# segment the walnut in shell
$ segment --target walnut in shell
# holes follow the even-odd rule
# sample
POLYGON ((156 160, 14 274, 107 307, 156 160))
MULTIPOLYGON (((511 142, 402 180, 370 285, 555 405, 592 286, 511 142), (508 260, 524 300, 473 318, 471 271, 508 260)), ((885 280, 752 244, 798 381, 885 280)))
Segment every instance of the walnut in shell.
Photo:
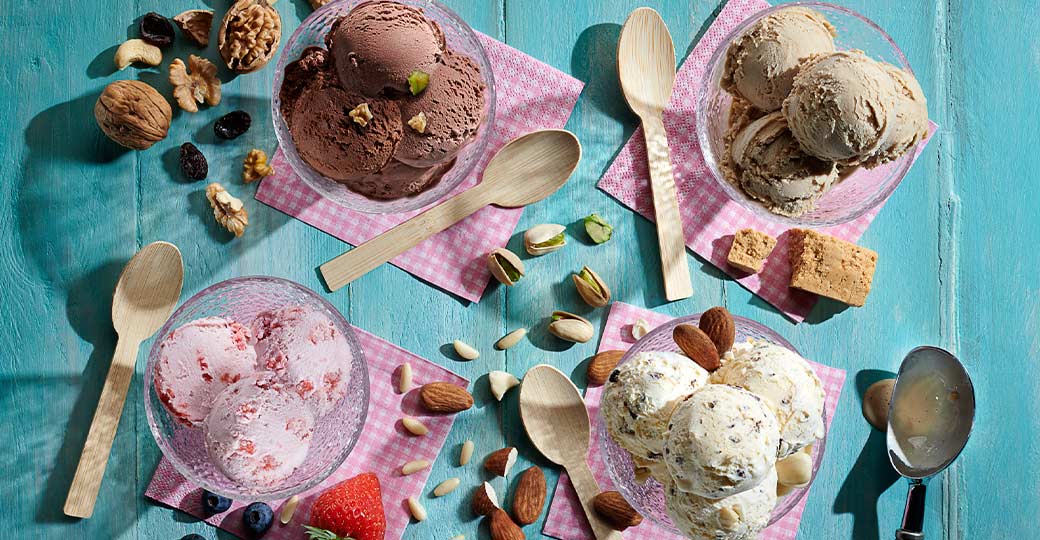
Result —
POLYGON ((165 98, 156 90, 144 82, 133 80, 120 80, 109 84, 104 90, 95 104, 94 113, 97 122, 103 132, 114 141, 125 147, 138 150, 147 149, 156 142, 165 138, 171 122, 172 110, 165 98))
POLYGON ((214 12, 211 10, 196 9, 185 11, 174 17, 173 20, 185 36, 200 47, 204 47, 208 46, 210 33, 214 16, 214 12))
POLYGON ((241 237, 248 223, 248 213, 241 200, 232 196, 220 183, 210 183, 206 189, 206 196, 212 208, 217 222, 237 237, 241 237))
POLYGON ((281 32, 281 21, 279 13, 265 0, 238 0, 229 9, 222 22, 218 34, 218 48, 222 57, 228 68, 237 73, 249 73, 259 70, 273 58, 280 44, 281 32))
POLYGON ((171 62, 169 69, 169 80, 173 87, 174 96, 178 104, 183 110, 194 113, 198 111, 198 104, 204 102, 211 106, 219 105, 221 98, 221 83, 216 74, 216 66, 206 59, 195 55, 190 55, 187 68, 182 60, 176 59, 171 62))

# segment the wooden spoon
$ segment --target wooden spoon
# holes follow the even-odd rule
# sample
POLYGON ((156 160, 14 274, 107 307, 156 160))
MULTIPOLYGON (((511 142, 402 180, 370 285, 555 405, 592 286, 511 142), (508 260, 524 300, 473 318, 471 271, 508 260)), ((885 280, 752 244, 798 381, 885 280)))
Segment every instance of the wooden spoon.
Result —
POLYGON ((112 318, 118 338, 112 361, 64 507, 64 513, 72 517, 89 518, 92 514, 130 383, 133 377, 140 343, 154 334, 169 317, 180 296, 183 279, 183 266, 180 252, 175 245, 164 242, 154 242, 144 247, 128 262, 119 279, 113 295, 112 318))
POLYGON ((597 540, 620 540, 623 536, 618 532, 613 530, 599 518, 592 506, 593 498, 600 493, 600 488, 586 461, 590 446, 590 420, 587 409, 579 391, 567 376, 554 367, 542 364, 531 368, 524 377, 520 389, 520 414, 527 433, 534 446, 549 460, 565 468, 576 491, 597 540))
POLYGON ((655 212, 666 298, 670 301, 691 297, 693 290, 686 255, 684 237, 666 132, 663 124, 662 113, 670 98, 675 76, 675 52, 668 29, 658 13, 650 8, 638 8, 630 14, 621 31, 617 51, 619 79, 623 93, 630 107, 641 120, 646 142, 652 193, 655 212))
POLYGON ((574 135, 564 130, 542 130, 523 135, 506 144, 489 162, 478 185, 426 211, 322 265, 320 270, 330 290, 335 291, 435 234, 444 230, 489 204, 510 208, 525 206, 541 200, 558 190, 567 180, 576 168, 581 156, 581 145, 574 135))

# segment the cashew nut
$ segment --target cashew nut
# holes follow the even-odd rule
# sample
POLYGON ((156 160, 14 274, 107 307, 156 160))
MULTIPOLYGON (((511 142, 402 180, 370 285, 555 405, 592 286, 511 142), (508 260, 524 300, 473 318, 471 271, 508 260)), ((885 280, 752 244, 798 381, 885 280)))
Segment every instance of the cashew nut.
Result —
POLYGON ((151 66, 158 66, 162 61, 162 53, 159 48, 140 39, 129 39, 119 46, 115 54, 115 63, 119 70, 124 69, 133 63, 139 63, 151 66))

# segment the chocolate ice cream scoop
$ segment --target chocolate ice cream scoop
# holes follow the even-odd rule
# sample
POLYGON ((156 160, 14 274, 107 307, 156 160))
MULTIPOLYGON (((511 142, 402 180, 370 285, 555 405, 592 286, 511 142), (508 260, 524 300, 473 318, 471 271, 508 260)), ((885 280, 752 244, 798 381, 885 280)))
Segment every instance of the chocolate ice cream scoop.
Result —
POLYGON ((413 166, 425 167, 440 163, 455 157, 462 148, 474 139, 486 114, 485 85, 478 65, 467 56, 449 51, 444 56, 437 69, 436 75, 432 76, 426 89, 417 96, 400 100, 402 120, 406 121, 422 112, 427 120, 423 133, 406 126, 396 158, 413 166))
POLYGON ((408 78, 413 71, 421 71, 433 77, 446 47, 444 34, 437 24, 425 16, 421 9, 393 2, 375 1, 361 4, 336 22, 326 36, 326 43, 331 54, 335 70, 344 87, 356 89, 367 96, 376 96, 387 90, 401 94, 409 91, 408 78))

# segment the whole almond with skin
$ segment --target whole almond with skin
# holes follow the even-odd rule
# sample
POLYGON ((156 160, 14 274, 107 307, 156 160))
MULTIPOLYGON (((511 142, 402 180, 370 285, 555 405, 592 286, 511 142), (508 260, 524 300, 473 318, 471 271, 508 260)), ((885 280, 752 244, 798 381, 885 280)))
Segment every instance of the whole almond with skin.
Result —
POLYGON ((713 307, 702 314, 699 320, 699 327, 711 340, 715 344, 718 354, 723 354, 731 349, 735 340, 735 324, 732 316, 725 307, 713 307))
POLYGON ((594 386, 600 386, 606 383, 611 373, 620 361, 624 354, 624 351, 616 350, 610 350, 597 353, 591 360, 587 367, 587 374, 588 384, 594 386))
POLYGON ((546 479, 542 470, 536 466, 532 466, 522 474, 514 492, 513 507, 513 516, 518 524, 522 526, 534 523, 540 515, 546 499, 546 479))
POLYGON ((472 395, 465 389, 450 383, 442 382, 425 384, 420 390, 420 400, 424 408, 430 412, 445 413, 455 413, 467 410, 473 406, 474 402, 472 395))
POLYGON ((643 518, 624 498, 618 491, 606 491, 595 496, 592 501, 594 510, 609 526, 618 531, 623 531, 627 528, 637 526, 642 522, 643 518))
POLYGON ((484 466, 487 471, 495 475, 505 477, 517 460, 518 453, 515 447, 507 447, 491 453, 485 460, 484 466))
POLYGON ((491 540, 525 540, 526 537, 520 527, 515 524, 506 512, 500 509, 495 509, 488 515, 491 540))
POLYGON ((675 342, 684 353, 699 365, 709 372, 718 369, 721 365, 718 351, 714 343, 701 329, 689 324, 680 324, 673 329, 673 338, 675 342))

